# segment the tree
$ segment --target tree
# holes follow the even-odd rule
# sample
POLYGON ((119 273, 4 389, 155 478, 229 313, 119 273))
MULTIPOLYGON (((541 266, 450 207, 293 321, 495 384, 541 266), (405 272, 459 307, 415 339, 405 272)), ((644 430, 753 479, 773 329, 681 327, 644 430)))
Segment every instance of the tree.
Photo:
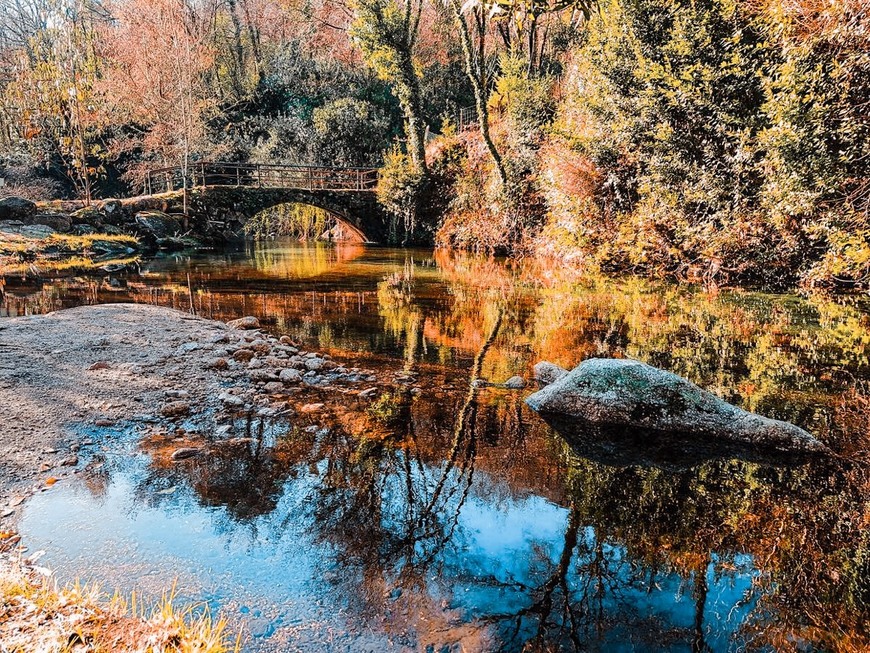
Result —
POLYGON ((98 139, 104 116, 104 98, 99 87, 102 70, 99 50, 98 26, 107 19, 101 6, 86 0, 63 0, 37 5, 20 6, 20 15, 32 17, 29 26, 9 35, 10 43, 17 43, 15 73, 4 94, 13 105, 31 150, 48 160, 56 157, 79 196, 90 204, 94 179, 101 171, 100 159, 104 153, 98 139))
POLYGON ((418 67, 414 54, 417 43, 423 0, 353 0, 354 20, 349 33, 360 48, 367 63, 381 79, 392 83, 394 92, 403 110, 409 157, 418 173, 424 176, 428 173, 425 154, 425 132, 418 67))
POLYGON ((202 148, 206 127, 206 120, 216 103, 213 91, 206 82, 206 75, 213 65, 214 53, 209 41, 210 29, 214 19, 214 9, 191 0, 125 0, 116 8, 119 27, 113 35, 111 86, 120 97, 117 109, 142 127, 141 146, 148 153, 154 152, 167 164, 181 164, 184 213, 187 213, 190 162, 197 150, 202 148))
POLYGON ((488 95, 489 83, 486 64, 487 60, 486 43, 488 17, 490 13, 482 2, 474 2, 461 5, 459 0, 447 0, 456 25, 459 30, 466 74, 472 87, 475 99, 475 107, 481 134, 495 166, 501 183, 506 184, 508 179, 503 160, 491 137, 489 128, 488 95))

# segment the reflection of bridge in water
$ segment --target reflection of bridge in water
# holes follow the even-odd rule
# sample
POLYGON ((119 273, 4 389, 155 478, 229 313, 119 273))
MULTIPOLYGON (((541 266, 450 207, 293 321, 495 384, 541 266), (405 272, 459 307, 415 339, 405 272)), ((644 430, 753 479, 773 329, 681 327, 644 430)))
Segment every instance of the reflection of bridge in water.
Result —
POLYGON ((157 208, 168 213, 186 213, 196 231, 205 236, 220 239, 234 235, 257 213, 282 204, 305 204, 325 210, 332 214, 361 241, 385 243, 395 239, 387 217, 375 197, 379 171, 374 168, 283 165, 222 162, 198 162, 184 166, 175 166, 152 169, 146 174, 144 196, 124 200, 136 210, 157 208))

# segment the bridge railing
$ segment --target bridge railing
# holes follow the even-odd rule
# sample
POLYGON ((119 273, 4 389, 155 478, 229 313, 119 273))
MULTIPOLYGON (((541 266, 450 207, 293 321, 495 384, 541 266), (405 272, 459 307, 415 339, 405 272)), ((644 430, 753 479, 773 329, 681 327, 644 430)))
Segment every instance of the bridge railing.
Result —
MULTIPOLYGON (((242 186, 251 187, 354 192, 372 192, 377 188, 378 170, 373 168, 248 164, 224 162, 197 162, 186 166, 187 188, 207 186, 242 186)), ((185 166, 171 166, 151 170, 146 174, 145 193, 149 195, 183 188, 185 181, 185 166)))

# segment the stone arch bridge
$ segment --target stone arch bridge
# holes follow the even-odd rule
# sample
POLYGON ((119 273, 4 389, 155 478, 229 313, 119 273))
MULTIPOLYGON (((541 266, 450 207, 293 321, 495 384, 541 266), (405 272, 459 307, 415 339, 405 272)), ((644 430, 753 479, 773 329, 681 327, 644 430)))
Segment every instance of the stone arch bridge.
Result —
POLYGON ((362 242, 387 243, 394 240, 388 216, 376 200, 378 169, 198 162, 185 168, 181 166, 153 169, 146 175, 145 195, 120 201, 125 213, 130 214, 148 210, 158 210, 171 215, 184 214, 185 194, 182 189, 187 188, 187 220, 193 234, 206 240, 218 241, 238 237, 244 224, 259 212, 286 203, 299 203, 321 208, 333 214, 352 233, 362 242))

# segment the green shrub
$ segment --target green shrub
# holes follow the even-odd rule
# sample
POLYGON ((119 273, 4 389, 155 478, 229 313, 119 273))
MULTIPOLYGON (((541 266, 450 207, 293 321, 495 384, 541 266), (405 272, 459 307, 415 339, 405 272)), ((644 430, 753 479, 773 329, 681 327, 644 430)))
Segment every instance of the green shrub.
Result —
POLYGON ((380 171, 377 189, 378 200, 393 218, 389 235, 390 241, 407 243, 414 239, 420 202, 425 186, 425 177, 412 162, 409 156, 395 147, 386 154, 383 166, 380 171))
POLYGON ((313 110, 312 119, 316 141, 315 151, 319 160, 326 165, 361 167, 379 163, 383 152, 389 144, 389 121, 386 115, 372 103, 352 98, 339 98, 313 110))

